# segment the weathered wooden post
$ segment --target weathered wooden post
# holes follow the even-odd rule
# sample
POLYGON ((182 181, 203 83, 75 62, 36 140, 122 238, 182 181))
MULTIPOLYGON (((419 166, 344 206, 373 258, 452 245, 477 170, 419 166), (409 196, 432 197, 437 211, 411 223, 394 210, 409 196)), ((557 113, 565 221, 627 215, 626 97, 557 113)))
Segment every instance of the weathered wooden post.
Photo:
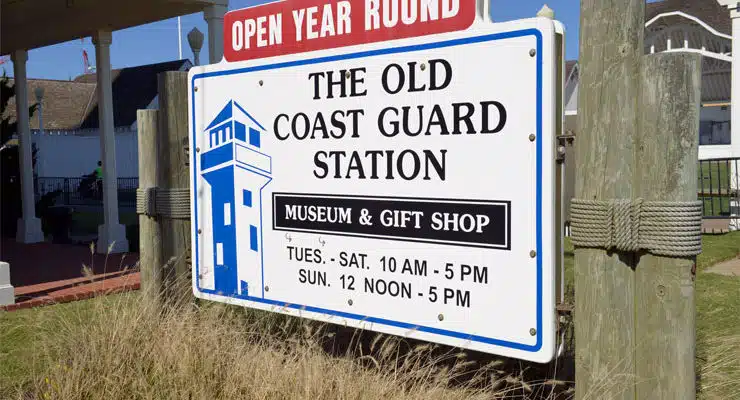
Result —
POLYGON ((140 187, 137 193, 137 211, 140 215, 141 269, 142 288, 158 302, 163 297, 169 300, 189 294, 190 225, 189 178, 187 139, 187 73, 177 72, 165 72, 158 75, 159 110, 138 110, 140 187))
POLYGON ((576 325, 576 385, 578 398, 639 399, 686 399, 695 398, 693 268, 695 256, 700 251, 701 205, 696 200, 696 175, 701 58, 697 55, 671 54, 644 55, 644 0, 583 0, 581 6, 579 136, 576 152, 577 163, 576 194, 572 207, 573 241, 575 245, 576 325))
POLYGON ((187 72, 165 72, 158 75, 159 111, 159 144, 158 182, 161 186, 162 210, 164 215, 161 224, 162 257, 167 266, 168 277, 175 278, 184 286, 183 290, 189 291, 190 266, 188 261, 190 257, 190 216, 189 167, 186 149, 188 141, 188 117, 187 72))
MULTIPOLYGON (((153 213, 154 203, 145 204, 143 196, 145 191, 158 186, 157 177, 159 152, 158 139, 159 134, 158 125, 159 112, 155 110, 137 110, 138 138, 139 184, 141 189, 139 198, 140 260, 141 282, 142 291, 154 301, 159 302, 163 289, 163 281, 162 270, 163 266, 161 240, 161 231, 160 222, 153 213)), ((150 196, 145 200, 151 202, 155 201, 155 196, 150 196)))

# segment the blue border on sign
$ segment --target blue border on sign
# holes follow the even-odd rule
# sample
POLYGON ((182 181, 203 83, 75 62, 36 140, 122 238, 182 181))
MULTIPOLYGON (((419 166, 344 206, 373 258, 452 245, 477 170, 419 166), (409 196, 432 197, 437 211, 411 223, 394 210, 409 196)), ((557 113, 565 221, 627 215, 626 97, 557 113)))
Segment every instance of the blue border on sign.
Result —
MULTIPOLYGON (((195 83, 199 79, 315 64, 385 55, 441 48, 528 36, 535 36, 537 44, 536 61, 537 65, 536 100, 536 213, 537 290, 536 344, 531 345, 514 342, 403 322, 303 305, 293 304, 264 298, 264 288, 261 297, 244 296, 237 299, 351 319, 408 329, 530 352, 537 352, 542 348, 543 323, 542 216, 542 101, 543 95, 542 34, 538 29, 528 29, 415 45, 396 47, 309 59, 305 59, 237 69, 196 74, 192 78, 191 86, 193 143, 197 142, 195 126, 195 83)), ((197 167, 198 159, 196 152, 192 152, 191 196, 194 200, 194 231, 198 229, 197 167)), ((198 279, 199 256, 198 235, 195 235, 195 278, 197 290, 202 293, 223 296, 215 291, 201 288, 198 279)))

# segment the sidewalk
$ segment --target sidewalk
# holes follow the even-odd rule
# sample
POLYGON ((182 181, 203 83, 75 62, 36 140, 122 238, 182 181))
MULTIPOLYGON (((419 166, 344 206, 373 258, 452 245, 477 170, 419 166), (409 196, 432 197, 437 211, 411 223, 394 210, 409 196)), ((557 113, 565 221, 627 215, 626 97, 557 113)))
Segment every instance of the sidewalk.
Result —
POLYGON ((98 295, 115 293, 139 289, 140 279, 137 271, 138 253, 104 255, 94 254, 89 246, 81 245, 64 245, 47 243, 31 244, 20 244, 11 239, 3 238, 0 244, 0 260, 10 263, 10 280, 15 289, 16 304, 0 307, 0 310, 9 311, 89 298, 98 295))
POLYGON ((0 306, 0 310, 11 311, 92 298, 93 297, 140 289, 140 274, 137 272, 123 271, 72 279, 19 287, 15 288, 16 303, 8 306, 0 306))

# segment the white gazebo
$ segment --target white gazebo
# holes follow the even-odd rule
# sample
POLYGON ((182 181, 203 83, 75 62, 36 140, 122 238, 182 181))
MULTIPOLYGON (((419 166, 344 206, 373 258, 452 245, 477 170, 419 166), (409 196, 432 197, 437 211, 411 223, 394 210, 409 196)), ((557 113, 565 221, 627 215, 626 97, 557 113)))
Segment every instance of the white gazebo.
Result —
POLYGON ((0 51, 2 55, 10 54, 14 67, 20 162, 22 201, 22 218, 18 220, 17 241, 23 243, 35 243, 43 241, 41 223, 35 214, 32 161, 31 135, 29 121, 26 63, 28 58, 28 50, 91 36, 95 45, 97 76, 97 92, 99 103, 100 138, 104 188, 103 194, 104 224, 99 227, 97 248, 99 253, 128 251, 128 242, 125 235, 125 227, 119 222, 111 73, 110 50, 113 31, 188 14, 202 12, 208 25, 208 45, 211 64, 221 61, 223 53, 223 19, 228 7, 228 0, 113 0, 107 1, 83 0, 2 0, 0 19, 0 51))

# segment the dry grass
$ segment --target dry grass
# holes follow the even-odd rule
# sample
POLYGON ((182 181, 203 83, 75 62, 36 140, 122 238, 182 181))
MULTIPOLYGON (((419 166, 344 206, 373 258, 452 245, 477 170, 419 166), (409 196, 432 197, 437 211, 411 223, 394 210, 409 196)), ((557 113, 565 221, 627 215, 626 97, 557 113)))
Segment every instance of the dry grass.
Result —
POLYGON ((710 400, 727 400, 740 399, 740 334, 736 334, 709 339, 706 343, 706 359, 701 364, 699 372, 701 386, 700 398, 710 400))
MULTIPOLYGON (((566 357, 542 366, 383 335, 349 329, 276 314, 205 302, 180 301, 159 309, 139 292, 11 313, 0 313, 0 399, 194 399, 383 399, 568 399, 573 397, 572 325, 568 329, 566 357)), ((740 278, 700 273, 697 282, 697 388, 701 399, 740 399, 740 278)), ((609 375, 595 387, 606 388, 624 384, 625 378, 609 375)), ((598 390, 585 398, 600 399, 598 390)), ((572 262, 567 275, 572 281, 572 262)))
POLYGON ((401 338, 367 333, 368 341, 355 331, 349 338, 337 327, 270 313, 258 312, 212 303, 198 305, 186 302, 166 307, 160 312, 139 293, 96 298, 86 302, 87 306, 76 311, 39 313, 30 323, 36 332, 33 353, 36 359, 34 370, 27 373, 28 379, 13 390, 12 397, 20 399, 194 399, 439 399, 552 398, 553 389, 565 384, 551 380, 525 383, 524 368, 512 374, 502 360, 488 360, 484 365, 451 348, 426 344, 410 344, 401 338))

